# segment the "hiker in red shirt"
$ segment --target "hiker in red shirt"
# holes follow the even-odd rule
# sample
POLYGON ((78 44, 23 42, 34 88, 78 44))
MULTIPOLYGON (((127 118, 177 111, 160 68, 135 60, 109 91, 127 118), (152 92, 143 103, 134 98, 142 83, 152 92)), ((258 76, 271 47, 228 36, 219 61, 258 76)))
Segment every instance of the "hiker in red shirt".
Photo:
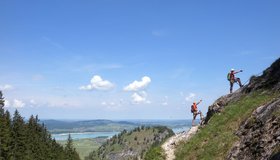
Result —
POLYGON ((196 103, 197 102, 193 102, 193 105, 191 107, 191 111, 193 114, 192 126, 193 126, 196 124, 194 123, 197 115, 198 115, 199 113, 201 122, 203 119, 202 112, 200 111, 198 111, 197 105, 201 103, 199 102, 203 102, 202 101, 201 99, 200 101, 196 103))
POLYGON ((232 93, 233 85, 234 83, 238 82, 239 86, 242 87, 244 86, 242 84, 240 78, 235 77, 235 73, 236 74, 240 72, 242 72, 242 70, 236 71, 233 69, 232 68, 230 73, 228 73, 228 77, 227 77, 230 83, 230 93, 232 93))

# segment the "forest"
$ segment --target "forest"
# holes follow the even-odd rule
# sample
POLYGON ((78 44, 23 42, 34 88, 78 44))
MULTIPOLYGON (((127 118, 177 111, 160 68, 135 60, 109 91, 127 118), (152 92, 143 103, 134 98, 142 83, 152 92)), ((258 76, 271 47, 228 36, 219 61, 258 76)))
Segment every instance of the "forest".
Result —
POLYGON ((40 160, 62 159, 73 160, 80 160, 79 156, 74 147, 73 146, 73 141, 70 134, 68 138, 67 143, 64 147, 57 143, 55 139, 53 139, 44 124, 40 124, 38 116, 32 116, 27 120, 25 120, 16 109, 12 117, 10 112, 4 108, 5 104, 5 101, 1 91, 0 92, 0 160, 8 160, 12 159, 21 160, 33 159, 40 160))

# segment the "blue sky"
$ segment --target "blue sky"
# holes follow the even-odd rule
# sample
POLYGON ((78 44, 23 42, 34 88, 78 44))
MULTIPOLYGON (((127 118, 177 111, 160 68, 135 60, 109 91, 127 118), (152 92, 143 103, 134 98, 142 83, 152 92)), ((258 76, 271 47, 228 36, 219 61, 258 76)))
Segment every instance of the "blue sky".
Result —
POLYGON ((12 112, 16 107, 24 117, 28 117, 32 114, 38 114, 41 119, 97 119, 101 118, 112 119, 180 119, 191 118, 190 106, 193 101, 204 100, 199 107, 205 114, 208 107, 217 98, 229 92, 229 85, 225 75, 231 68, 244 69, 243 73, 238 74, 242 81, 247 81, 251 75, 258 74, 280 56, 280 18, 279 1, 238 0, 222 1, 213 0, 199 1, 181 0, 177 1, 165 0, 97 0, 75 1, 68 0, 54 1, 19 1, 1 0, 0 5, 0 50, 1 62, 0 87, 6 98, 6 108, 12 112))

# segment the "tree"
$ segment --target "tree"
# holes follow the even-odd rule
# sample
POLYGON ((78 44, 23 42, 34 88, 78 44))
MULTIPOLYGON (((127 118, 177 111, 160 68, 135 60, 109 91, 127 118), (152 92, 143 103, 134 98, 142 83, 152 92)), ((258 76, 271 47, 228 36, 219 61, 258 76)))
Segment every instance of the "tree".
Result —
POLYGON ((11 136, 13 140, 11 145, 12 153, 12 159, 22 159, 27 155, 25 153, 27 149, 26 136, 27 132, 23 117, 22 118, 18 111, 19 110, 15 110, 15 111, 12 123, 12 129, 11 136))
POLYGON ((65 160, 80 160, 79 156, 73 147, 73 141, 69 134, 68 142, 65 148, 57 143, 54 139, 52 139, 51 135, 43 124, 40 124, 39 121, 38 116, 34 117, 33 114, 29 119, 27 123, 26 123, 19 113, 17 109, 13 116, 12 120, 9 112, 4 110, 4 100, 1 90, 0 93, 0 160, 6 160, 10 159, 17 160, 33 159, 40 160, 52 159, 65 160))
POLYGON ((67 160, 76 160, 80 159, 78 154, 73 146, 73 138, 72 140, 70 133, 68 136, 67 142, 65 148, 65 149, 67 160))
POLYGON ((3 106, 4 108, 4 98, 1 90, 0 92, 0 106, 4 111, 3 106))
POLYGON ((0 93, 0 160, 4 159, 8 159, 10 155, 11 145, 11 125, 10 114, 7 110, 5 113, 4 106, 4 100, 1 90, 0 93))

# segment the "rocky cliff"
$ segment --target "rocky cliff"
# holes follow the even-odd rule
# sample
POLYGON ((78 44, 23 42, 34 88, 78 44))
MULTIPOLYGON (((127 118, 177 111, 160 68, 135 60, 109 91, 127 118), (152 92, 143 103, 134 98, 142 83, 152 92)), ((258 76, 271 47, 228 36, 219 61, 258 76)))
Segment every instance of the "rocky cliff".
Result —
POLYGON ((265 70, 261 76, 252 76, 250 79, 249 84, 231 94, 226 95, 221 97, 214 102, 208 109, 207 115, 205 119, 205 123, 207 124, 208 122, 215 113, 220 113, 223 109, 226 106, 230 103, 240 100, 241 97, 245 95, 249 94, 255 91, 262 90, 266 90, 270 92, 279 92, 280 90, 280 58, 279 58, 268 68, 265 70))
MULTIPOLYGON (((247 160, 256 159, 280 159, 280 98, 279 96, 264 104, 258 107, 253 111, 251 116, 247 118, 244 122, 242 122, 238 129, 235 133, 239 139, 233 146, 228 153, 227 159, 243 159, 247 160)), ((279 93, 280 89, 280 58, 269 67, 265 70, 261 76, 252 76, 250 80, 249 84, 242 88, 231 94, 226 95, 216 100, 213 105, 209 106, 207 115, 205 120, 205 124, 209 123, 213 115, 219 114, 231 103, 238 101, 243 97, 249 94, 252 94, 256 92, 269 92, 270 94, 279 93)))
POLYGON ((241 159, 245 160, 256 159, 268 159, 272 157, 279 152, 280 136, 280 98, 272 100, 270 103, 261 106, 256 109, 252 114, 252 116, 247 119, 240 127, 236 133, 240 139, 233 147, 229 153, 227 159, 241 159))

